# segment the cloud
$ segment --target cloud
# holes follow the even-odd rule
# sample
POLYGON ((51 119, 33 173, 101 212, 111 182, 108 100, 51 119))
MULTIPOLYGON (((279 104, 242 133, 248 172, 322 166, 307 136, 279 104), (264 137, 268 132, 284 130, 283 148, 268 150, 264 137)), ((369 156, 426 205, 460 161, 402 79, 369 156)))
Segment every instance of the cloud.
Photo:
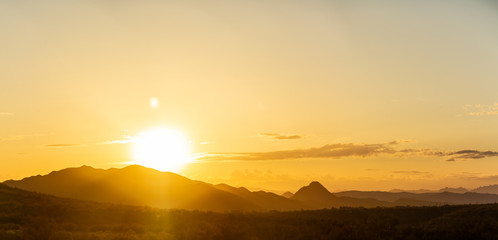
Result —
POLYGON ((364 171, 379 171, 379 169, 375 169, 369 168, 368 169, 364 169, 364 171))
POLYGON ((13 113, 5 112, 0 112, 0 116, 10 116, 15 115, 13 113))
POLYGON ((307 158, 337 158, 355 156, 363 157, 379 155, 384 153, 391 154, 397 153, 393 146, 399 143, 395 141, 394 142, 379 144, 355 144, 351 143, 343 144, 329 144, 321 147, 304 149, 289 150, 266 152, 231 153, 220 153, 208 154, 203 157, 201 157, 197 160, 218 161, 236 160, 247 161, 270 160, 298 159, 307 158))
POLYGON ((493 103, 495 104, 468 104, 464 106, 464 108, 467 112, 468 115, 475 116, 497 115, 498 115, 498 103, 493 103))
POLYGON ((467 150, 463 150, 459 151, 453 152, 445 154, 450 157, 451 155, 451 158, 445 161, 467 160, 474 159, 480 159, 488 157, 494 157, 498 156, 498 152, 492 151, 487 151, 467 150))
POLYGON ((70 147, 79 146, 82 144, 48 144, 50 145, 46 145, 46 147, 70 147))
POLYGON ((300 139, 303 137, 299 135, 283 135, 276 133, 261 133, 258 135, 265 137, 271 137, 272 139, 281 140, 296 139, 300 139))
POLYGON ((398 146, 406 141, 392 141, 392 142, 373 144, 363 144, 345 143, 329 144, 319 147, 303 149, 286 150, 265 152, 257 152, 205 153, 198 154, 197 161, 252 161, 275 160, 302 159, 334 159, 346 157, 374 157, 380 155, 388 155, 396 157, 411 157, 415 156, 426 157, 451 157, 446 161, 450 162, 460 160, 479 159, 489 157, 498 157, 498 152, 489 151, 466 150, 443 152, 430 149, 400 149, 398 146))
POLYGON ((131 136, 126 135, 122 137, 124 138, 122 139, 106 141, 99 143, 100 144, 105 144, 103 145, 112 144, 125 144, 136 141, 135 140, 135 138, 131 136))
POLYGON ((398 174, 413 175, 425 175, 430 174, 429 172, 413 171, 392 171, 392 173, 398 174))

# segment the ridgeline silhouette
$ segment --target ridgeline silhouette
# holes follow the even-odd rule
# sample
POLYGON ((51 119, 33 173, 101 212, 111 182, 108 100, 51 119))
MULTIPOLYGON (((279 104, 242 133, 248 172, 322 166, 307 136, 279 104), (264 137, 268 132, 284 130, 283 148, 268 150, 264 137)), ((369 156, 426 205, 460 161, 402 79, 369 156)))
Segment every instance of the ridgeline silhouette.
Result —
POLYGON ((498 195, 485 193, 467 192, 463 193, 443 192, 421 193, 368 191, 349 191, 334 193, 329 192, 325 187, 318 182, 312 182, 298 190, 295 194, 287 193, 283 196, 269 192, 259 191, 252 192, 243 187, 236 188, 225 184, 214 185, 189 179, 180 175, 168 172, 161 172, 157 170, 136 165, 132 165, 119 169, 114 168, 105 170, 84 166, 76 168, 69 168, 52 172, 48 175, 27 177, 21 180, 8 180, 3 184, 29 191, 53 195, 60 197, 91 201, 143 206, 172 209, 201 210, 223 212, 235 210, 242 211, 260 211, 277 210, 282 211, 319 209, 336 207, 368 207, 417 206, 433 206, 447 204, 481 204, 498 202, 498 195))

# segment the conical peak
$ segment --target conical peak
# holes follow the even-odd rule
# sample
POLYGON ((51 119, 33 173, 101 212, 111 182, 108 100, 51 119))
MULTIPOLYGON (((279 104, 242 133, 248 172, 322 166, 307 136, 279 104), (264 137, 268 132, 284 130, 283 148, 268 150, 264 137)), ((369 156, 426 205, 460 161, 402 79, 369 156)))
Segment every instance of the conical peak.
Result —
POLYGON ((317 181, 314 181, 310 183, 309 186, 310 187, 315 187, 326 188, 324 186, 317 181))

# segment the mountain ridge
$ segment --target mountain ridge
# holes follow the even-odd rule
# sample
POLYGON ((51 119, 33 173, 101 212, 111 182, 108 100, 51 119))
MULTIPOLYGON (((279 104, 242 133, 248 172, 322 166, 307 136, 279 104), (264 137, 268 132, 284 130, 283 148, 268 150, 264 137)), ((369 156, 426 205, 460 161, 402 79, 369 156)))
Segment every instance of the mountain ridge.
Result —
POLYGON ((222 212, 235 210, 244 211, 263 211, 274 210, 285 211, 319 209, 335 207, 371 207, 414 206, 426 206, 446 204, 466 204, 498 202, 498 195, 472 192, 456 193, 446 191, 442 192, 418 193, 369 191, 348 191, 332 193, 325 188, 321 183, 314 181, 298 190, 293 194, 289 192, 284 196, 264 191, 251 191, 244 187, 235 187, 225 184, 211 184, 195 180, 170 172, 163 172, 137 165, 133 165, 122 168, 99 169, 84 165, 80 167, 62 169, 45 175, 38 175, 24 178, 20 180, 7 180, 3 184, 29 191, 52 195, 65 198, 132 205, 143 205, 160 208, 214 211, 222 212))

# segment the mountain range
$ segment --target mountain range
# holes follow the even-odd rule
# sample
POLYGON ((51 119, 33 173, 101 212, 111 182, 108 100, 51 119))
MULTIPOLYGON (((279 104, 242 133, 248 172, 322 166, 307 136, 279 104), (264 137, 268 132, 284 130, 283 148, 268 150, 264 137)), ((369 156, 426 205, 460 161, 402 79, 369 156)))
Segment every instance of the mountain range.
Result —
MULTIPOLYGON (((498 195, 494 194, 474 192, 457 193, 451 192, 412 193, 406 192, 372 192, 350 191, 335 193, 330 192, 318 182, 312 182, 307 186, 302 187, 294 194, 287 192, 281 195, 263 191, 250 191, 243 187, 235 187, 224 184, 215 185, 199 181, 192 180, 177 174, 169 172, 163 172, 137 165, 134 165, 119 169, 113 168, 105 170, 85 166, 54 171, 46 175, 39 175, 25 178, 21 180, 9 180, 4 182, 5 185, 29 191, 52 195, 60 197, 91 201, 123 204, 130 205, 142 205, 160 208, 213 211, 222 212, 235 210, 250 211, 260 211, 277 210, 282 211, 319 209, 335 207, 369 207, 412 206, 424 206, 448 204, 460 204, 493 203, 498 202, 498 195)), ((490 189, 481 188, 482 192, 490 189)))

